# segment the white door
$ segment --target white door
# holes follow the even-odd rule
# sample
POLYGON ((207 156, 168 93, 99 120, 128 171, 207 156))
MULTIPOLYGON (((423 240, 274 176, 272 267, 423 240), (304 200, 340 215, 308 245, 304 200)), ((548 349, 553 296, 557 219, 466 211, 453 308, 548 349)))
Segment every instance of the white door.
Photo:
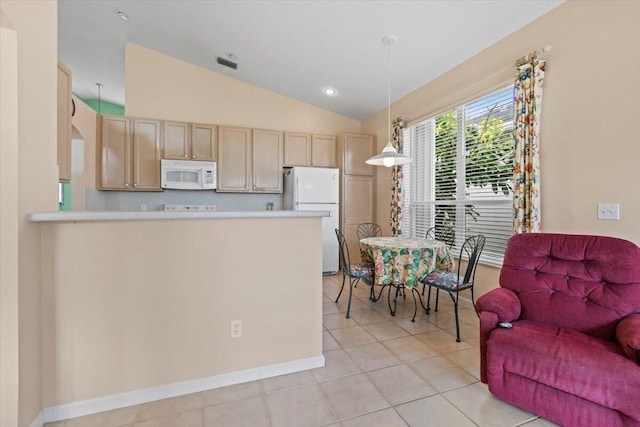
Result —
POLYGON ((297 203, 338 203, 339 199, 339 170, 334 168, 294 168, 295 192, 294 198, 297 203))

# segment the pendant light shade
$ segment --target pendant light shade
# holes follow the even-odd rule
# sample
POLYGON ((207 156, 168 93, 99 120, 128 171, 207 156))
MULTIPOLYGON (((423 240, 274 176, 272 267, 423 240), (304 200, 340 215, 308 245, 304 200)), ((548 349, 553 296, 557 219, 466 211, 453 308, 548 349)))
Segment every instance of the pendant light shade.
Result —
POLYGON ((391 68, 390 55, 391 44, 395 43, 395 36, 388 35, 383 37, 383 43, 388 47, 388 141, 381 153, 372 157, 364 162, 370 165, 390 167, 407 164, 411 162, 411 158, 404 154, 398 153, 391 141, 391 104, 390 89, 391 85, 390 80, 390 72, 391 68))
POLYGON ((374 156, 367 160, 366 163, 371 165, 378 166, 384 166, 388 167, 407 164, 411 162, 411 158, 403 154, 398 153, 389 140, 385 146, 380 154, 374 156))

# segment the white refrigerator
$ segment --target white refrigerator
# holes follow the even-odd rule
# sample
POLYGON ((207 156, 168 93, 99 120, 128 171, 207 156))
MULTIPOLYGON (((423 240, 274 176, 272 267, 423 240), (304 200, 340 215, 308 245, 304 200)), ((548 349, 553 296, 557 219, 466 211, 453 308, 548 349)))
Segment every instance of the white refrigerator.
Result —
POLYGON ((284 171, 283 209, 329 211, 330 216, 322 218, 322 228, 323 256, 322 265, 323 275, 336 274, 338 270, 338 264, 339 252, 337 238, 334 230, 339 227, 339 169, 334 168, 293 167, 284 171))

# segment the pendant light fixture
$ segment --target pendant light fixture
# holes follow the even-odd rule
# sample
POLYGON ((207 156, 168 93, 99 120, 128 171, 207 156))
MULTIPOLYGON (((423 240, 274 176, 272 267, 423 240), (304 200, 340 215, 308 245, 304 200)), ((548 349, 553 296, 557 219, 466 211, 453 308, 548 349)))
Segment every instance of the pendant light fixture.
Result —
POLYGON ((391 72, 390 49, 392 44, 397 40, 393 35, 388 35, 383 37, 383 43, 387 45, 388 55, 388 141, 381 153, 366 160, 367 165, 382 166, 388 167, 406 164, 411 162, 411 158, 404 154, 398 153, 396 149, 393 146, 391 140, 391 98, 390 96, 391 80, 390 76, 391 72))

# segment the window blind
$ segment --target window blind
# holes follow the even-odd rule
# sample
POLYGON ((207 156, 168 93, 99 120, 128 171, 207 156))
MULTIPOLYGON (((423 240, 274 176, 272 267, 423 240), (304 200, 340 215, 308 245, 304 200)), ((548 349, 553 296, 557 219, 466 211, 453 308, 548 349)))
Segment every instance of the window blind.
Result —
POLYGON ((512 234, 513 209, 512 204, 513 179, 512 174, 513 140, 513 88, 507 88, 413 125, 404 130, 404 153, 410 155, 413 160, 411 164, 403 166, 403 236, 423 236, 430 227, 450 226, 455 229, 454 248, 458 249, 468 236, 482 233, 486 238, 486 244, 481 260, 488 264, 501 265, 507 241, 512 234))

